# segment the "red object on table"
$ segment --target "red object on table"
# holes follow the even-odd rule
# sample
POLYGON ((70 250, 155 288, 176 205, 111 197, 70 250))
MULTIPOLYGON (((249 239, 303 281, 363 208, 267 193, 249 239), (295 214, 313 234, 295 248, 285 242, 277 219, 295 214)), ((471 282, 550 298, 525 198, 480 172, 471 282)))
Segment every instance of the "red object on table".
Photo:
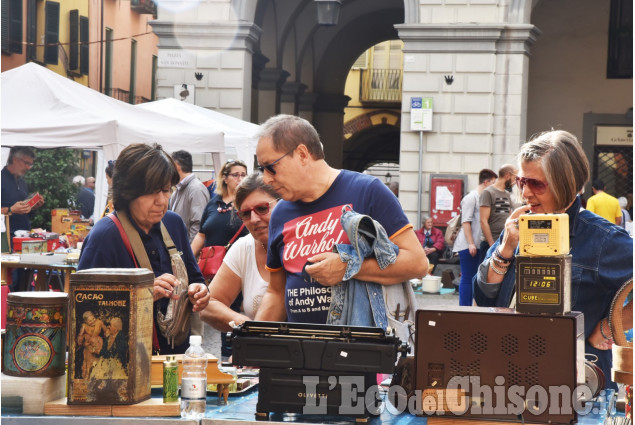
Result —
MULTIPOLYGON (((41 238, 21 237, 13 237, 13 248, 14 252, 22 251, 22 243, 26 241, 45 241, 41 238)), ((47 252, 52 252, 61 246, 59 238, 55 239, 46 239, 47 245, 47 252)))
POLYGON ((23 237, 13 237, 13 252, 22 251, 22 243, 26 241, 41 241, 43 240, 39 238, 23 237))

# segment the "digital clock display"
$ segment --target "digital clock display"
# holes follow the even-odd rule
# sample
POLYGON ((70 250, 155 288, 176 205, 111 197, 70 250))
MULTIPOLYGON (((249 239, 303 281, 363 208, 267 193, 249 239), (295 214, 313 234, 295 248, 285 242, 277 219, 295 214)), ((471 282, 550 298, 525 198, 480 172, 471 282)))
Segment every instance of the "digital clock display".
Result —
POLYGON ((553 291, 557 290, 556 283, 556 279, 552 277, 534 277, 536 278, 529 277, 525 277, 523 281, 523 289, 528 290, 549 291, 553 291))
POLYGON ((552 229, 552 221, 550 220, 528 220, 528 229, 552 229))

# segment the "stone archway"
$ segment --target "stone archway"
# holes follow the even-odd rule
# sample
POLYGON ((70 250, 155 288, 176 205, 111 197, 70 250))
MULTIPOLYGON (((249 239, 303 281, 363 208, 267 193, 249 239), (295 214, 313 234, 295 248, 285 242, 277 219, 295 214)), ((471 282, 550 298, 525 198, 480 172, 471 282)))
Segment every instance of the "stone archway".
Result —
POLYGON ((361 172, 369 166, 375 163, 386 162, 398 163, 400 151, 400 112, 392 110, 375 110, 358 116, 344 124, 344 134, 349 137, 344 142, 343 168, 361 172))

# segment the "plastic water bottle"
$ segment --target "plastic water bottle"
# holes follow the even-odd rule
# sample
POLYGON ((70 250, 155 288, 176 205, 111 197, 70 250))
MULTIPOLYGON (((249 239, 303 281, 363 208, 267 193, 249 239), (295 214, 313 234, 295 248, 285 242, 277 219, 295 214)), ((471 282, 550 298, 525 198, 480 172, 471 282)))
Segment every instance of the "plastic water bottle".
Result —
POLYGON ((207 377, 206 373, 207 361, 207 356, 201 345, 202 339, 200 335, 191 335, 189 340, 190 346, 185 353, 183 359, 182 383, 181 388, 181 417, 189 419, 200 419, 204 416, 206 407, 207 385, 207 377))

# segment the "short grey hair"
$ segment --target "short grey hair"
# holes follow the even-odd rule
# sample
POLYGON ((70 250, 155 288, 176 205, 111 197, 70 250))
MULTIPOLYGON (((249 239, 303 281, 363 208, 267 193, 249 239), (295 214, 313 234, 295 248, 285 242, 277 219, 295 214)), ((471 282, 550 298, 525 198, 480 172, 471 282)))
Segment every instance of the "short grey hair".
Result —
POLYGON ((522 146, 518 156, 519 165, 528 162, 539 161, 546 176, 549 189, 554 195, 556 202, 556 210, 564 209, 575 200, 577 195, 588 181, 590 175, 589 164, 581 145, 574 135, 566 131, 556 130, 541 133, 522 146))

